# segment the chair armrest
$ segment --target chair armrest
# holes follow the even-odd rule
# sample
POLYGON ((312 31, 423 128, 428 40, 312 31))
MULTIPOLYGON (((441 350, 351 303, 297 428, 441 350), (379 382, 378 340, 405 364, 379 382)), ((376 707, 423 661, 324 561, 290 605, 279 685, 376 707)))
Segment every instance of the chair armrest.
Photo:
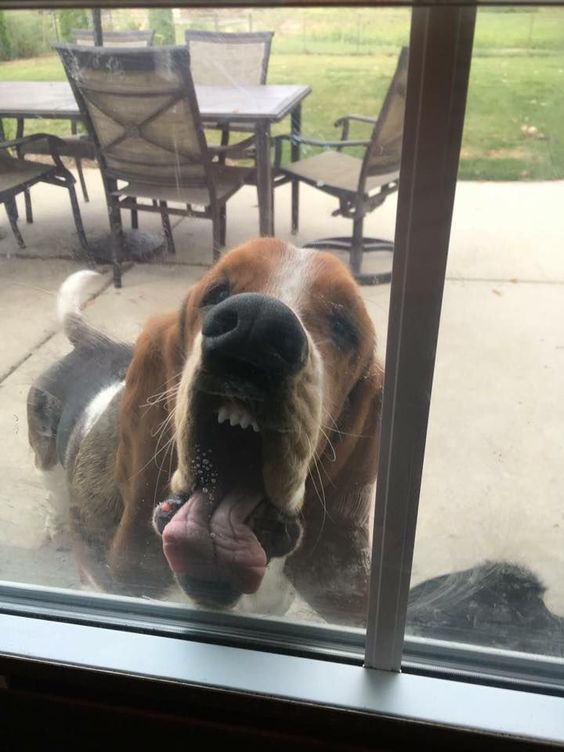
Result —
POLYGON ((365 139, 345 140, 327 140, 307 138, 300 136, 289 134, 281 134, 272 138, 272 142, 274 146, 275 152, 274 163, 277 168, 281 165, 282 141, 288 141, 295 144, 325 148, 334 148, 339 150, 343 147, 365 146, 369 145, 370 141, 365 139))
POLYGON ((254 145, 255 141, 254 135, 236 143, 225 145, 219 145, 209 144, 208 148, 212 156, 219 155, 223 155, 229 157, 245 156, 245 152, 254 145))
POLYGON ((41 133, 37 134, 33 134, 8 141, 0 142, 0 149, 4 149, 13 147, 17 148, 19 146, 41 140, 45 140, 49 148, 49 152, 52 159, 58 169, 67 175, 71 175, 62 163, 58 150, 58 146, 64 146, 64 141, 58 137, 51 134, 41 133))
POLYGON ((58 137, 51 134, 40 133, 38 134, 33 134, 8 141, 0 142, 0 149, 16 147, 39 140, 47 140, 49 146, 56 151, 58 145, 64 145, 64 141, 58 137))
POLYGON ((344 121, 350 121, 352 120, 360 122, 364 122, 374 124, 377 122, 377 118, 373 117, 356 114, 348 114, 350 115, 345 115, 336 120, 334 124, 335 127, 339 127, 343 125, 344 121))
POLYGON ((349 114, 341 117, 335 121, 334 126, 341 129, 341 140, 346 141, 349 136, 350 124, 352 121, 356 122, 369 123, 373 125, 377 122, 377 118, 356 114, 349 114))

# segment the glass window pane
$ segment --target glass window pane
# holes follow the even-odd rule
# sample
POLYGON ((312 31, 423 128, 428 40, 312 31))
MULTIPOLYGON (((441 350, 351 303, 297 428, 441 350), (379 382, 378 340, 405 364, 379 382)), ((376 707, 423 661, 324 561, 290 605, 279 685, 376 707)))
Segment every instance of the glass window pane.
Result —
POLYGON ((328 624, 364 627, 369 565, 369 525, 377 461, 377 438, 405 92, 410 11, 406 9, 182 9, 103 10, 104 50, 93 53, 92 11, 7 11, 0 14, 0 114, 6 139, 45 133, 65 139, 19 142, 0 154, 0 188, 29 171, 29 202, 22 189, 7 198, 0 233, 3 349, 1 357, 0 410, 4 427, 0 465, 5 479, 0 531, 0 577, 3 581, 102 592, 328 624), (355 213, 367 213, 354 238, 376 239, 365 257, 331 246, 326 238, 352 236, 355 213), (211 266, 214 256, 275 231, 278 242, 259 240, 211 266), (71 273, 88 268, 87 250, 94 255, 100 277, 70 277, 71 273), (65 185, 53 186, 51 167, 77 193, 72 205, 65 185), (64 314, 64 331, 57 319, 57 299, 64 314))
POLYGON ((563 268, 563 133, 564 17, 562 9, 496 8, 479 11, 437 355, 408 614, 407 635, 564 657, 564 592, 561 585, 564 557, 564 512, 561 473, 564 429, 563 268))

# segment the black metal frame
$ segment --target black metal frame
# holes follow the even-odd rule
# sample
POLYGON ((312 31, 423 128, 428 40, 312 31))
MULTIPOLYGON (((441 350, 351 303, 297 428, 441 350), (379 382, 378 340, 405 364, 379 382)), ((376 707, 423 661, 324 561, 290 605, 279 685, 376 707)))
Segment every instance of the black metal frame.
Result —
MULTIPOLYGON (((226 240, 226 202, 240 186, 218 199, 212 169, 212 156, 225 153, 226 149, 218 148, 213 150, 207 145, 189 65, 189 53, 187 47, 175 46, 140 48, 97 48, 72 45, 54 44, 61 58, 88 133, 94 144, 105 191, 112 237, 112 258, 114 285, 121 288, 121 263, 126 257, 126 247, 121 219, 121 209, 131 210, 133 227, 137 226, 137 212, 142 211, 160 214, 167 247, 170 254, 175 252, 172 230, 169 219, 170 215, 197 217, 211 220, 213 237, 213 261, 217 260, 226 240), (210 200, 201 212, 189 205, 182 209, 170 208, 165 200, 159 199, 159 190, 149 204, 141 203, 134 196, 121 196, 117 180, 129 182, 132 176, 108 166, 106 153, 126 136, 129 125, 113 117, 114 121, 123 128, 123 133, 109 144, 102 147, 91 119, 83 90, 73 76, 73 71, 83 66, 109 70, 105 64, 106 58, 119 56, 122 69, 126 71, 150 71, 156 69, 166 54, 167 65, 173 67, 182 83, 166 92, 170 99, 138 127, 142 126, 156 115, 182 99, 187 102, 196 130, 201 158, 199 164, 203 167, 210 200)), ((141 92, 136 92, 126 96, 139 97, 141 92)), ((234 148, 246 148, 245 142, 234 148)), ((166 183, 161 183, 154 188, 162 188, 166 183)))
MULTIPOLYGON (((66 169, 61 160, 58 151, 58 145, 63 143, 60 138, 47 134, 36 134, 25 137, 21 137, 10 141, 0 141, 0 150, 13 149, 17 150, 23 146, 41 140, 47 142, 48 151, 54 162, 53 166, 46 166, 46 171, 35 177, 24 179, 15 186, 0 192, 0 202, 5 204, 10 225, 20 248, 25 248, 25 243, 17 225, 18 213, 15 198, 18 194, 23 192, 26 197, 26 205, 27 221, 32 222, 31 203, 28 204, 29 196, 29 188, 38 183, 42 182, 66 188, 69 192, 73 217, 80 244, 90 262, 92 258, 88 243, 86 238, 74 185, 76 181, 73 175, 66 169)), ((18 156, 9 156, 15 161, 27 161, 18 156)), ((74 250, 73 255, 78 258, 74 250)))
MULTIPOLYGON (((139 42, 141 47, 144 41, 145 46, 153 46, 155 34, 155 30, 127 30, 123 31, 104 31, 104 46, 118 46, 124 42, 135 41, 139 42)), ((69 155, 74 157, 84 199, 85 203, 89 201, 87 189, 82 167, 82 158, 73 154, 72 142, 69 142, 69 155)), ((73 43, 78 44, 78 38, 91 37, 93 46, 96 45, 96 29, 71 29, 71 36, 73 43)), ((71 132, 72 136, 77 136, 77 121, 71 121, 71 132)))
MULTIPOLYGON (((255 32, 219 32, 189 29, 185 30, 185 42, 190 54, 190 43, 195 40, 223 46, 228 45, 235 45, 252 43, 263 44, 264 51, 259 83, 266 84, 271 51, 274 32, 267 31, 255 32)), ((221 131, 221 146, 229 145, 230 131, 243 132, 254 131, 253 126, 233 126, 226 122, 206 122, 204 124, 206 128, 217 129, 221 131)), ((249 158, 254 158, 254 150, 251 145, 244 157, 249 158)))
MULTIPOLYGON (((82 165, 83 156, 77 155, 78 127, 77 121, 71 119, 71 137, 61 139, 59 155, 74 158, 78 176, 84 201, 89 203, 89 196, 82 165)), ((153 46, 155 34, 154 30, 128 30, 124 31, 104 31, 104 43, 108 46, 115 46, 132 41, 138 41, 140 46, 153 46)), ((91 29, 71 29, 71 36, 73 43, 77 43, 78 38, 91 37, 93 47, 95 43, 95 31, 91 29)), ((28 221, 32 221, 31 201, 27 190, 25 194, 26 210, 28 221)), ((17 118, 17 126, 16 137, 21 138, 24 134, 24 118, 17 118)), ((22 153, 49 153, 46 151, 33 152, 25 149, 22 153)))
MULTIPOLYGON (((104 46, 120 46, 122 43, 132 41, 145 42, 146 46, 153 46, 155 34, 154 30, 149 29, 147 30, 136 30, 110 31, 104 30, 103 35, 103 40, 104 46)), ((71 37, 73 44, 80 44, 79 39, 86 38, 91 38, 93 46, 95 46, 95 29, 80 29, 76 28, 71 30, 71 37)))
MULTIPOLYGON (((89 202, 89 196, 82 165, 82 160, 86 157, 77 155, 77 149, 80 143, 83 142, 85 151, 94 150, 89 141, 78 135, 78 123, 75 119, 70 121, 71 134, 71 138, 60 138, 60 147, 58 150, 59 155, 61 156, 74 158, 83 197, 85 202, 89 202)), ((40 144, 36 147, 24 148, 18 151, 18 155, 22 156, 26 154, 49 154, 48 149, 44 149, 44 145, 40 144)), ((25 121, 24 118, 17 118, 16 123, 16 138, 23 138, 25 121)), ((25 195, 26 205, 26 211, 28 215, 28 221, 32 221, 31 201, 27 191, 25 195)), ((93 153, 91 158, 95 158, 93 153)))

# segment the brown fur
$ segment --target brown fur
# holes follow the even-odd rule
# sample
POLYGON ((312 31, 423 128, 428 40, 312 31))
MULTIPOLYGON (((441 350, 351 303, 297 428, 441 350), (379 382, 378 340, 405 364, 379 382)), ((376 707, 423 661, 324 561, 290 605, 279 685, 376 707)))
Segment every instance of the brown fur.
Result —
MULTIPOLYGON (((375 338, 373 327, 350 274, 341 263, 328 254, 319 254, 318 271, 301 320, 318 347, 332 381, 327 386, 324 423, 307 483, 302 513, 306 528, 301 547, 287 560, 287 573, 303 596, 331 620, 362 624, 365 616, 369 553, 368 518, 377 461, 382 371, 374 356, 375 338), (327 338, 319 306, 340 303, 351 307, 362 327, 361 342, 354 354, 337 354, 324 342, 327 338)), ((174 447, 158 452, 173 436, 174 425, 171 419, 162 436, 159 432, 175 408, 174 396, 155 402, 151 399, 176 383, 202 324, 198 306, 208 286, 228 269, 234 292, 265 290, 285 247, 280 241, 259 238, 228 254, 191 290, 180 311, 151 319, 137 341, 119 412, 119 432, 115 476, 123 501, 123 514, 112 543, 108 561, 114 580, 127 583, 131 592, 146 592, 147 586, 158 588, 166 569, 159 542, 149 524, 154 503, 165 496, 170 477, 169 469, 176 466, 174 447)), ((272 465, 273 473, 282 460, 279 453, 272 465)))

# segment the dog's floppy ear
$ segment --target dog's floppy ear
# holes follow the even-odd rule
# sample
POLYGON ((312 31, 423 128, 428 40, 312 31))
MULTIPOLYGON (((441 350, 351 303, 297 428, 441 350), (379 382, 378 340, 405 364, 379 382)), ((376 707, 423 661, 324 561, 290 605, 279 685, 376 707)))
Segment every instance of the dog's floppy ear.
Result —
POLYGON ((111 547, 108 563, 117 587, 132 593, 147 593, 147 586, 156 593, 170 582, 170 574, 161 550, 161 545, 150 524, 153 507, 166 491, 170 469, 175 467, 175 449, 173 440, 174 422, 172 415, 174 400, 174 387, 180 377, 184 358, 181 341, 182 314, 172 313, 153 318, 147 324, 136 342, 132 361, 128 369, 124 391, 120 406, 118 442, 115 470, 115 477, 123 499, 124 511, 111 547))
POLYGON ((382 369, 375 359, 350 392, 335 427, 331 432, 321 458, 308 479, 303 512, 304 522, 304 538, 299 550, 288 560, 287 571, 298 591, 329 621, 357 625, 365 624, 370 561, 369 530, 370 507, 373 500, 379 450, 379 438, 383 377, 382 369))

